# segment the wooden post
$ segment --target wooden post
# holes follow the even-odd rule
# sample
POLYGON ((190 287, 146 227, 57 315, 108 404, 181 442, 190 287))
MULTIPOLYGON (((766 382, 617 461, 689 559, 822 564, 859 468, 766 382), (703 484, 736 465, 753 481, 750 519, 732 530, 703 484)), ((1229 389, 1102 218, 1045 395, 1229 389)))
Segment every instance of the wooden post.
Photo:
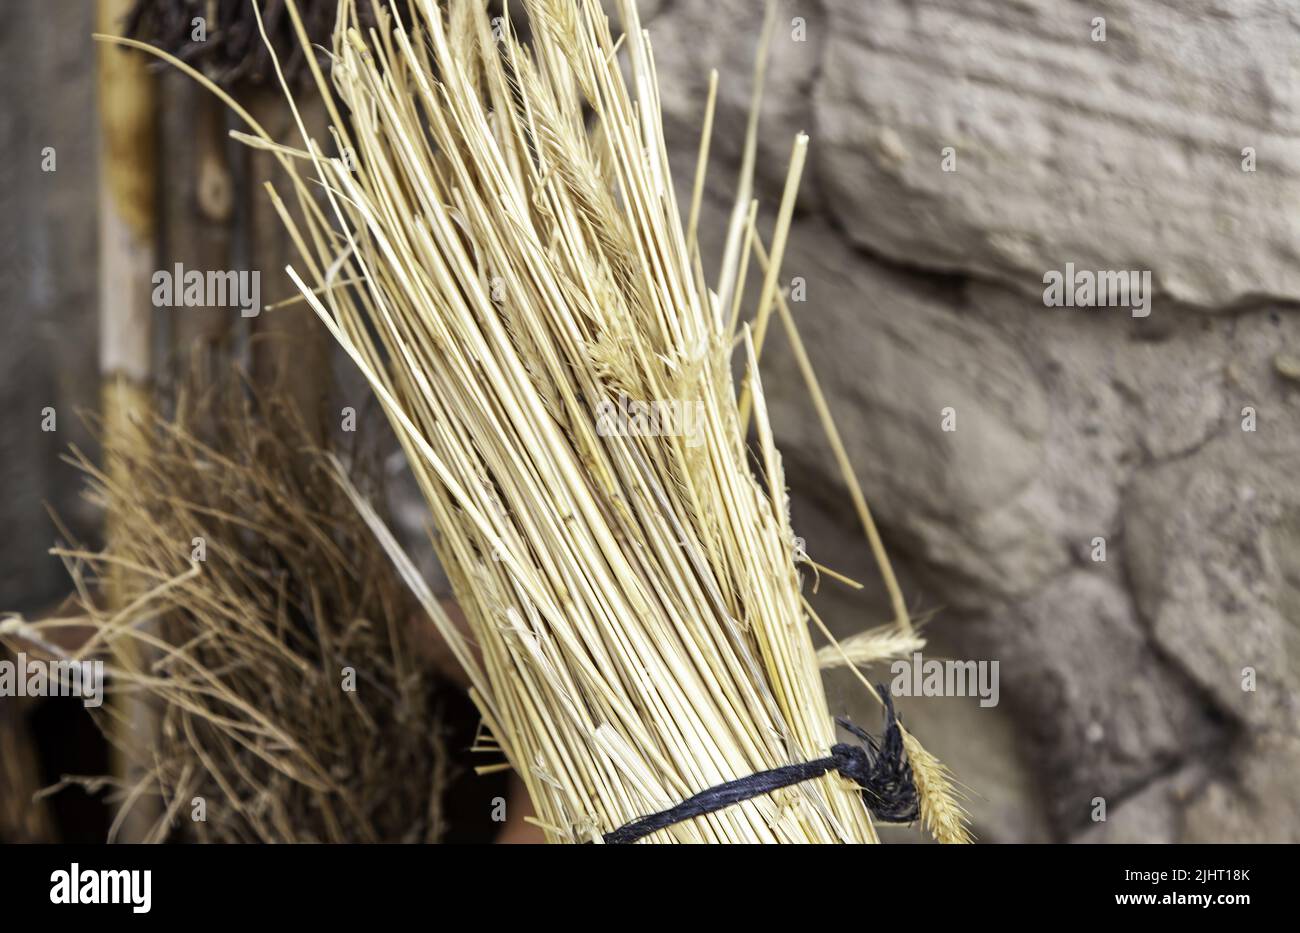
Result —
MULTIPOLYGON (((162 192, 162 269, 172 269, 178 262, 185 270, 217 271, 231 268, 235 187, 228 155, 224 105, 186 75, 169 72, 160 83, 163 100, 161 126, 169 183, 162 192)), ((171 368, 176 385, 189 385, 202 390, 227 380, 238 310, 227 307, 190 307, 171 316, 170 336, 171 368)), ((190 428, 203 437, 209 426, 190 424, 190 428)))
MULTIPOLYGON (((331 386, 329 347, 326 333, 309 306, 302 301, 265 312, 254 320, 253 375, 260 389, 292 401, 304 420, 314 441, 321 443, 327 435, 327 407, 331 386)), ((256 149, 249 153, 250 163, 248 177, 250 256, 262 273, 263 303, 270 304, 298 295, 283 268, 299 259, 261 183, 271 181, 283 192, 289 185, 273 155, 256 149)), ((291 116, 278 90, 260 89, 251 91, 243 101, 253 115, 275 138, 301 144, 291 116)), ((319 142, 326 140, 323 106, 305 99, 302 108, 305 123, 319 142)))
MULTIPOLYGON (((124 467, 109 451, 114 447, 131 449, 147 443, 142 429, 150 409, 149 387, 152 337, 151 280, 156 267, 156 134, 157 101, 154 81, 142 56, 102 42, 98 47, 98 79, 101 146, 99 155, 100 301, 100 368, 107 471, 120 477, 124 467)), ((111 705, 115 776, 131 785, 144 774, 134 762, 144 760, 155 719, 142 701, 120 698, 111 705)), ((157 816, 148 798, 137 803, 120 827, 119 840, 141 841, 157 816)), ((97 0, 98 31, 117 35, 132 0, 97 0)), ((113 662, 127 669, 141 662, 129 639, 118 640, 113 662)), ((121 580, 109 579, 105 596, 111 605, 123 605, 121 580)), ((107 545, 112 548, 117 521, 112 501, 105 519, 107 545)))

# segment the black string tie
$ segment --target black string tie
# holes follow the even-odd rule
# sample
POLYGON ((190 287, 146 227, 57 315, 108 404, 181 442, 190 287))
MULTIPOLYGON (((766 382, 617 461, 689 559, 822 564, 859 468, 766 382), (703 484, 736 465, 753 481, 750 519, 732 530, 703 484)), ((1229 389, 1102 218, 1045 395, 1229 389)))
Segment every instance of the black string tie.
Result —
POLYGON ((629 844, 665 827, 789 786, 811 780, 833 771, 857 783, 869 811, 881 822, 906 823, 915 821, 919 814, 919 799, 911 767, 906 757, 901 731, 889 693, 882 685, 877 690, 885 705, 885 731, 880 741, 844 718, 837 719, 840 725, 858 739, 861 744, 840 743, 832 746, 830 756, 811 761, 783 766, 717 785, 692 796, 674 807, 636 820, 605 834, 602 840, 608 844, 629 844))

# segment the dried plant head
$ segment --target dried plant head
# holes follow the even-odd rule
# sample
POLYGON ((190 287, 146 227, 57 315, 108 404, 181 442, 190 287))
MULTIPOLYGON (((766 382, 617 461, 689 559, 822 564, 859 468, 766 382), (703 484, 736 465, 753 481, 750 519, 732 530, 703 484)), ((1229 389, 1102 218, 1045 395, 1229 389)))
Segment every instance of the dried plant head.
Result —
POLYGON ((837 645, 828 645, 818 650, 818 660, 822 669, 851 665, 864 666, 908 656, 924 647, 927 641, 912 631, 904 631, 893 623, 869 629, 840 640, 837 645))
POLYGON ((924 748, 914 735, 904 729, 902 733, 904 745, 920 798, 921 822, 939 843, 963 844, 975 841, 968 827, 969 817, 959 800, 961 796, 950 769, 924 748))

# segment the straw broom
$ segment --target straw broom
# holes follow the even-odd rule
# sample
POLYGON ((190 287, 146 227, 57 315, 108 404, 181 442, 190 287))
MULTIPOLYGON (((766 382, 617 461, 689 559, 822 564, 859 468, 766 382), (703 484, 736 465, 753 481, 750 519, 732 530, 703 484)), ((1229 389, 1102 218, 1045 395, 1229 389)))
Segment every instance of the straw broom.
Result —
MULTIPOLYGON (((120 533, 103 552, 67 545, 53 551, 64 559, 78 591, 76 614, 30 623, 15 617, 0 621, 0 639, 38 654, 76 660, 127 644, 149 663, 128 668, 106 661, 114 693, 148 709, 160 724, 154 734, 130 747, 136 777, 123 785, 110 839, 148 815, 141 842, 168 841, 180 827, 191 840, 218 842, 436 842, 443 827, 441 800, 449 765, 431 706, 432 665, 418 654, 408 623, 410 599, 370 531, 336 488, 340 462, 314 445, 305 420, 284 400, 245 401, 243 384, 216 391, 180 397, 174 419, 152 418, 142 426, 150 442, 148 456, 104 442, 131 479, 98 469, 76 449, 68 459, 85 474, 90 498, 116 503, 120 533), (90 632, 74 653, 58 647, 69 627, 90 632), (125 606, 106 603, 94 586, 111 577, 125 606), (201 538, 204 553, 194 558, 193 539, 201 538)), ((375 475, 362 462, 342 473, 350 479, 375 475)), ((67 778, 62 784, 103 785, 104 780, 67 778)))
MULTIPOLYGON (((529 7, 538 36, 535 63, 507 33, 504 66, 475 11, 445 34, 440 12, 423 6, 433 67, 415 44, 373 33, 369 50, 355 31, 336 42, 335 84, 354 116, 363 167, 359 184, 326 167, 324 180, 342 190, 341 211, 378 315, 327 294, 333 326, 407 430, 408 446, 433 469, 420 470, 457 593, 484 648, 483 712, 511 762, 523 773, 552 839, 606 830, 731 777, 822 754, 834 736, 802 620, 781 476, 757 380, 751 375, 767 494, 753 481, 744 458, 718 311, 685 252, 662 144, 649 50, 630 5, 623 9, 640 122, 613 59, 613 40, 598 14, 559 4, 529 7), (698 399, 706 414, 703 452, 678 438, 602 437, 593 429, 592 406, 615 389, 637 399, 698 399), (402 90, 423 96, 432 140, 450 165, 416 180, 401 175, 419 151, 419 115, 402 90), (386 375, 367 364, 380 355, 358 323, 383 317, 386 303, 395 309, 384 340, 389 359, 386 375), (580 120, 579 89, 596 114, 605 149, 592 152, 580 120), (381 216, 427 215, 435 236, 388 228, 381 216), (421 305, 447 303, 445 330, 419 327, 421 305), (496 308, 483 290, 493 268, 505 271, 507 298, 496 308), (480 254, 464 249, 445 205, 454 205, 480 254), (474 82, 480 76, 499 122, 492 130, 474 82), (430 387, 429 374, 459 366, 459 379, 430 387), (426 77, 432 71, 448 90, 440 101, 426 77), (497 450, 485 450, 484 434, 507 439, 497 450), (505 572, 481 560, 495 549, 505 572), (440 423, 461 420, 461 440, 440 423), (610 187, 628 203, 621 213, 610 187)), ((678 841, 863 841, 875 838, 865 810, 845 783, 829 778, 666 830, 678 841)))
MULTIPOLYGON (((651 50, 632 3, 620 4, 626 34, 616 43, 597 4, 555 0, 526 4, 536 40, 527 49, 475 4, 414 3, 413 23, 378 14, 379 27, 360 32, 353 2, 341 3, 330 88, 308 58, 334 122, 335 144, 356 149, 355 171, 304 132, 301 150, 275 143, 252 119, 245 141, 313 171, 327 202, 321 206, 305 178, 293 177, 302 226, 275 200, 302 254, 303 274, 290 270, 306 300, 369 379, 404 446, 439 531, 434 541, 480 652, 476 655, 394 546, 389 548, 466 670, 492 743, 524 778, 550 841, 585 841, 724 781, 823 754, 836 739, 805 617, 779 454, 774 447, 748 327, 741 330, 762 483, 752 473, 730 368, 730 326, 718 293, 740 308, 744 279, 734 274, 710 290, 680 222, 663 140, 651 50), (611 428, 605 403, 620 396, 697 405, 698 433, 611 428)), ((856 785, 831 774, 660 830, 650 841, 787 842, 876 841, 874 828, 856 785)))

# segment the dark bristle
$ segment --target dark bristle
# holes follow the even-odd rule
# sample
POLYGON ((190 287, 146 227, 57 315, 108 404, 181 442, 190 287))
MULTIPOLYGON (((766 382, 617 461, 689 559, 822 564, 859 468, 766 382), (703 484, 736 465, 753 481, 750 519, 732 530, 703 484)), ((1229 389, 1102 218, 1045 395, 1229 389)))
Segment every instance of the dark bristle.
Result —
MULTIPOLYGON (((270 55, 262 40, 251 0, 138 0, 123 24, 124 35, 154 45, 203 71, 206 76, 225 88, 237 85, 259 86, 275 83, 276 78, 270 55), (207 37, 202 41, 194 41, 195 18, 203 17, 207 37)), ((300 84, 307 75, 306 60, 284 0, 263 0, 261 7, 263 26, 290 84, 300 84)), ((338 10, 337 0, 298 0, 297 6, 306 32, 323 68, 338 10)), ((368 2, 357 7, 363 23, 374 21, 368 2)))

